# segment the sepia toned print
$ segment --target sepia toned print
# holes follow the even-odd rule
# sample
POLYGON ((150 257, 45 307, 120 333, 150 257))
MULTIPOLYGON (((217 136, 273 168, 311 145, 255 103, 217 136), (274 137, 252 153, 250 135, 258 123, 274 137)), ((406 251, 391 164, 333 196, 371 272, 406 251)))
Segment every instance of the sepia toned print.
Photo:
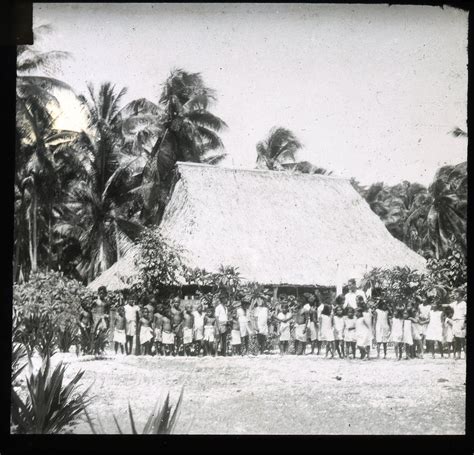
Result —
POLYGON ((51 4, 34 4, 34 44, 17 48, 17 87, 12 375, 10 429, 12 434, 191 434, 432 435, 465 433, 467 263, 467 13, 457 9, 424 6, 269 4, 51 4))

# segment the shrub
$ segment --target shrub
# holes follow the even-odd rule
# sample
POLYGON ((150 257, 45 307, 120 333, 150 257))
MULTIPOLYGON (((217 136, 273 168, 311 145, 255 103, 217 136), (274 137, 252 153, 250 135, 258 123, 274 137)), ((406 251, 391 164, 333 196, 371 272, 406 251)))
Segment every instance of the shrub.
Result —
MULTIPOLYGON (((182 389, 178 400, 173 409, 169 402, 169 394, 167 394, 163 403, 157 402, 153 411, 149 416, 145 425, 141 433, 137 430, 131 407, 129 402, 128 409, 129 421, 131 429, 131 434, 171 434, 173 431, 180 411, 184 389, 182 389)), ((100 430, 93 422, 87 411, 85 411, 86 416, 91 429, 94 434, 103 434, 105 433, 99 419, 100 430)), ((125 433, 120 426, 118 421, 115 415, 113 415, 118 434, 123 434, 125 433)))
POLYGON ((140 253, 137 260, 137 264, 139 271, 136 281, 130 288, 140 297, 144 294, 155 294, 158 292, 167 292, 168 288, 180 285, 180 280, 185 274, 185 267, 181 258, 181 250, 168 242, 155 230, 145 229, 142 233, 139 242, 139 247, 140 253))
POLYGON ((42 357, 51 356, 57 351, 56 340, 56 332, 54 324, 51 317, 47 313, 40 310, 36 310, 19 317, 18 324, 18 336, 21 342, 26 348, 29 355, 32 355, 35 349, 42 357))
POLYGON ((428 275, 430 282, 438 285, 448 291, 465 285, 467 281, 467 272, 466 259, 464 255, 458 251, 453 251, 444 258, 442 259, 430 259, 427 261, 428 275))
POLYGON ((85 372, 79 371, 68 384, 64 384, 65 366, 60 362, 52 371, 49 356, 46 356, 39 371, 31 374, 27 381, 27 396, 24 402, 12 386, 11 393, 11 422, 15 432, 30 434, 56 434, 66 427, 74 423, 89 403, 88 390, 78 393, 78 384, 85 372))
POLYGON ((377 289, 381 298, 392 308, 399 302, 407 303, 418 298, 426 298, 427 286, 427 280, 426 276, 415 271, 407 267, 395 267, 391 269, 374 268, 364 276, 363 281, 370 284, 373 289, 377 289))
POLYGON ((20 314, 26 315, 37 312, 45 313, 51 317, 55 325, 62 327, 68 322, 77 322, 81 307, 81 303, 86 302, 92 302, 95 296, 93 292, 79 282, 65 277, 62 273, 54 271, 41 271, 31 275, 29 281, 19 284, 15 284, 13 290, 14 306, 20 314))
POLYGON ((79 343, 80 349, 83 354, 90 355, 99 355, 103 353, 108 343, 109 334, 109 330, 98 329, 98 323, 93 330, 91 330, 80 325, 79 326, 80 333, 79 338, 79 343))
POLYGON ((16 380, 27 364, 24 360, 26 357, 27 353, 25 348, 22 344, 17 342, 13 342, 12 351, 12 374, 11 376, 12 384, 15 384, 16 380))
POLYGON ((67 321, 63 327, 58 327, 56 331, 56 339, 58 347, 61 352, 69 352, 71 346, 79 345, 80 338, 78 334, 78 325, 71 321, 67 321))

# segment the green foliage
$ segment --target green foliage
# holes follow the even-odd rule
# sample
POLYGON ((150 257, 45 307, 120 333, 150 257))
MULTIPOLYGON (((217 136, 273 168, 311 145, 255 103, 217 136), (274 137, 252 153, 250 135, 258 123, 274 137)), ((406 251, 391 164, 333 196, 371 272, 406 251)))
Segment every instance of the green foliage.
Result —
POLYGON ((44 311, 38 309, 32 312, 29 312, 25 315, 19 317, 19 338, 27 350, 30 355, 32 355, 35 349, 41 356, 51 356, 57 351, 56 338, 56 330, 51 316, 44 311))
POLYGON ((65 366, 60 363, 52 370, 49 356, 46 356, 39 371, 30 374, 26 381, 27 389, 26 400, 22 399, 13 386, 11 390, 11 421, 15 432, 23 434, 52 434, 57 433, 75 422, 90 401, 87 396, 88 390, 82 392, 78 390, 79 381, 83 378, 84 371, 79 371, 69 383, 64 383, 65 366))
POLYGON ((11 376, 12 384, 15 385, 17 379, 27 364, 24 360, 27 356, 27 352, 23 344, 17 342, 13 342, 12 349, 12 374, 11 376))
POLYGON ((389 306, 393 307, 400 302, 406 304, 413 301, 417 298, 424 298, 426 295, 427 281, 425 276, 407 267, 395 267, 391 269, 374 268, 365 275, 363 281, 369 282, 372 288, 379 289, 382 294, 381 297, 389 306))
POLYGON ((100 328, 98 323, 93 330, 86 328, 81 325, 79 325, 80 334, 79 339, 79 346, 82 354, 87 355, 99 355, 103 354, 108 344, 109 336, 109 330, 105 330, 100 328))
MULTIPOLYGON (((157 402, 154 409, 148 418, 143 430, 140 433, 137 429, 133 415, 132 409, 129 402, 128 409, 129 422, 131 429, 130 433, 135 435, 140 434, 171 434, 173 431, 177 421, 181 407, 184 389, 182 389, 178 400, 174 408, 170 405, 169 398, 169 394, 167 394, 163 403, 157 402)), ((86 416, 91 429, 94 434, 105 434, 99 419, 99 426, 94 423, 86 410, 86 416)), ((122 429, 115 415, 113 416, 118 434, 127 434, 122 429)))
POLYGON ((77 322, 81 307, 81 303, 92 303, 95 297, 94 293, 77 280, 67 278, 61 272, 51 271, 42 271, 31 275, 29 281, 19 284, 15 284, 13 289, 14 305, 18 312, 25 315, 36 312, 45 313, 52 318, 53 324, 63 327, 69 322, 77 322))
POLYGON ((140 253, 137 263, 139 271, 139 277, 132 289, 139 296, 146 294, 153 294, 162 291, 171 286, 178 286, 180 277, 184 277, 185 273, 185 267, 181 258, 181 250, 170 244, 162 237, 160 233, 150 229, 145 229, 141 234, 139 242, 140 253))
POLYGON ((461 287, 466 285, 467 281, 467 265, 465 256, 460 252, 455 250, 443 259, 436 259, 432 258, 427 261, 427 266, 431 282, 435 283, 447 290, 450 290, 461 287))
POLYGON ((388 186, 381 182, 376 183, 367 188, 362 187, 352 180, 353 186, 366 200, 370 207, 381 219, 391 234, 398 239, 404 242, 407 246, 428 258, 445 258, 453 248, 459 249, 462 254, 466 254, 466 222, 467 190, 467 162, 463 162, 453 166, 444 166, 438 169, 431 185, 427 188, 420 184, 406 181, 393 186, 388 186))
POLYGON ((77 330, 78 320, 82 305, 89 308, 95 297, 93 293, 78 281, 65 277, 62 273, 53 271, 46 272, 42 271, 31 275, 30 281, 14 285, 14 307, 18 315, 18 335, 27 348, 31 352, 36 349, 42 355, 52 355, 58 347, 62 352, 68 352, 71 346, 75 345, 79 342, 77 330))
POLYGON ((79 342, 80 338, 78 335, 78 328, 77 323, 71 321, 67 321, 62 327, 58 327, 56 331, 56 339, 58 347, 61 352, 69 352, 71 346, 76 346, 79 342))
POLYGON ((273 127, 268 134, 266 139, 257 143, 256 147, 257 153, 257 164, 261 167, 271 170, 279 170, 283 169, 283 164, 289 161, 295 162, 295 153, 303 146, 293 132, 286 128, 280 127, 273 127))
POLYGON ((397 267, 390 269, 384 269, 376 268, 365 274, 363 281, 371 285, 389 305, 393 307, 398 303, 402 303, 406 304, 416 301, 425 301, 430 297, 446 298, 453 290, 461 288, 465 290, 467 281, 467 274, 465 258, 460 252, 454 251, 450 255, 443 259, 429 259, 427 262, 427 274, 421 274, 406 267, 397 267))

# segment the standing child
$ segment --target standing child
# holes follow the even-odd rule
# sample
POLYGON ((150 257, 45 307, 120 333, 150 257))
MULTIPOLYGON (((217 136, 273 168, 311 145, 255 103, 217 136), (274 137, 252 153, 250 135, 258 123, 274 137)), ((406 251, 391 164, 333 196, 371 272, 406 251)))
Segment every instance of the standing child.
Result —
POLYGON ((359 306, 356 311, 356 343, 360 353, 361 360, 369 360, 370 345, 371 339, 371 329, 367 322, 367 319, 362 307, 359 306))
POLYGON ((413 345, 412 328, 412 321, 409 310, 405 309, 403 312, 403 334, 402 341, 405 348, 405 355, 406 360, 409 360, 410 356, 411 349, 413 345))
POLYGON ((443 337, 443 323, 444 317, 441 304, 437 300, 432 306, 430 311, 429 320, 426 332, 427 349, 428 353, 431 349, 432 354, 432 358, 435 358, 436 345, 437 345, 441 354, 441 357, 443 357, 443 349, 442 345, 443 337))
POLYGON ((139 321, 140 333, 140 344, 142 348, 141 351, 144 355, 151 355, 151 341, 153 338, 153 332, 150 323, 148 308, 144 307, 142 316, 139 321))
POLYGON ((237 313, 239 322, 239 327, 242 345, 243 349, 241 354, 248 354, 249 346, 249 338, 251 333, 248 310, 248 302, 241 303, 239 299, 239 301, 237 309, 237 313))
POLYGON ((239 321, 236 309, 235 311, 232 312, 232 320, 231 339, 232 355, 241 355, 241 341, 239 321))
POLYGON ((258 305, 255 311, 256 321, 256 328, 258 345, 260 354, 263 354, 265 350, 268 333, 268 321, 269 313, 268 308, 266 305, 266 298, 264 299, 258 299, 257 304, 258 305))
POLYGON ((318 339, 318 328, 317 330, 318 322, 318 318, 317 307, 319 303, 319 297, 314 294, 310 294, 308 298, 308 302, 309 306, 308 315, 309 321, 307 334, 311 345, 311 354, 314 354, 314 351, 317 345, 318 339))
POLYGON ((342 304, 337 306, 336 305, 335 313, 333 319, 334 332, 335 348, 340 358, 345 358, 344 343, 344 324, 345 320, 344 320, 342 304))
POLYGON ((191 304, 186 302, 185 309, 183 316, 183 352, 184 356, 191 356, 191 349, 193 342, 194 316, 193 318, 191 304))
POLYGON ((118 313, 115 317, 114 328, 114 337, 113 335, 115 355, 118 353, 118 348, 120 347, 121 354, 124 354, 125 338, 125 324, 124 311, 123 307, 118 308, 118 313))
POLYGON ((395 312, 394 316, 392 320, 390 341, 394 343, 394 347, 396 359, 399 360, 402 358, 403 344, 403 336, 404 332, 403 327, 404 320, 403 319, 403 310, 397 309, 395 312))
POLYGON ((377 346, 377 358, 380 358, 380 349, 381 345, 383 346, 384 358, 385 360, 387 353, 387 344, 390 338, 390 328, 388 316, 388 309, 387 305, 385 301, 381 301, 378 306, 375 310, 375 335, 377 346))
POLYGON ((451 305, 454 313, 452 317, 453 323, 454 346, 455 354, 454 359, 461 359, 461 351, 465 348, 466 326, 466 321, 467 305, 465 299, 465 292, 461 289, 459 289, 454 292, 454 301, 451 305))
POLYGON ((176 355, 179 355, 182 346, 183 336, 183 312, 181 309, 180 301, 179 297, 173 298, 173 302, 171 307, 172 325, 174 336, 174 347, 176 355))
POLYGON ((153 317, 153 321, 152 325, 154 332, 154 337, 155 349, 156 355, 163 355, 162 336, 162 326, 163 312, 163 308, 161 304, 159 304, 153 317))
POLYGON ((334 333, 333 318, 331 312, 331 306, 325 303, 320 317, 319 324, 321 329, 320 334, 320 339, 326 346, 326 359, 330 353, 332 358, 334 358, 334 333))
POLYGON ((162 319, 162 342, 165 356, 175 355, 175 336, 173 330, 172 321, 172 317, 170 309, 165 309, 162 319))
POLYGON ((455 355, 453 348, 453 341, 454 337, 453 330, 453 316, 454 312, 451 306, 447 306, 449 307, 445 307, 445 313, 443 329, 443 342, 448 354, 448 359, 452 350, 453 352, 453 358, 455 355))
POLYGON ((309 313, 305 308, 303 299, 300 297, 298 297, 297 302, 297 309, 295 315, 295 354, 300 355, 304 354, 306 349, 307 335, 307 331, 309 320, 309 313))
POLYGON ((348 306, 346 310, 347 312, 347 316, 345 316, 344 331, 344 338, 346 346, 345 352, 349 357, 356 358, 356 320, 354 317, 355 313, 354 308, 348 306))
POLYGON ((202 347, 202 343, 204 336, 204 316, 202 303, 199 303, 196 309, 193 314, 194 320, 194 354, 200 356, 201 354, 202 347))
POLYGON ((423 341, 421 335, 421 330, 419 306, 415 305, 413 308, 411 316, 412 326, 412 335, 414 348, 413 352, 413 356, 419 358, 423 359, 423 352, 424 350, 423 345, 423 341))
POLYGON ((279 342, 280 354, 286 354, 288 351, 288 347, 290 339, 290 325, 292 318, 292 313, 288 309, 288 304, 284 302, 281 306, 281 311, 278 313, 277 318, 279 322, 279 326, 278 330, 279 334, 279 342))
POLYGON ((421 302, 418 308, 419 313, 418 317, 418 321, 420 330, 420 334, 422 345, 424 346, 426 338, 426 333, 430 318, 431 302, 428 300, 421 302))
POLYGON ((228 319, 227 298, 224 294, 216 298, 217 300, 215 310, 216 325, 218 332, 218 343, 221 356, 227 356, 227 347, 228 325, 229 322, 228 319))
POLYGON ((213 308, 210 305, 207 309, 206 315, 204 317, 204 336, 203 340, 204 348, 204 355, 216 355, 215 343, 216 321, 213 308))
POLYGON ((134 299, 132 297, 124 306, 125 325, 126 337, 125 350, 127 355, 131 354, 133 349, 133 345, 134 337, 136 337, 138 316, 139 308, 135 303, 134 299))

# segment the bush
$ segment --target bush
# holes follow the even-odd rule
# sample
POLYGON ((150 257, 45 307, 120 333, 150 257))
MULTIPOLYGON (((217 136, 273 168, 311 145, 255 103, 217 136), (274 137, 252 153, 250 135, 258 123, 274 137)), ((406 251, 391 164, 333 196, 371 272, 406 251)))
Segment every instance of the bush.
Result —
POLYGON ((12 386, 11 393, 11 422, 15 432, 25 434, 56 434, 66 427, 74 423, 89 403, 88 390, 78 393, 78 384, 85 372, 79 371, 70 382, 64 385, 64 378, 65 368, 61 362, 51 371, 50 357, 46 356, 39 371, 31 374, 27 381, 27 390, 28 394, 24 402, 12 386))
POLYGON ((467 282, 467 272, 466 259, 464 255, 458 251, 453 251, 444 258, 442 259, 429 259, 427 262, 428 273, 430 282, 439 286, 448 291, 460 287, 465 286, 467 282))
POLYGON ((65 324, 69 322, 78 322, 78 318, 81 310, 81 303, 92 303, 95 297, 94 293, 78 281, 71 279, 65 277, 62 273, 54 271, 41 271, 31 275, 29 281, 21 284, 15 284, 13 290, 14 306, 20 314, 28 315, 30 313, 45 313, 52 318, 54 325, 64 328, 65 324))
POLYGON ((93 330, 91 330, 80 325, 79 326, 80 333, 79 338, 79 344, 82 354, 89 355, 99 355, 103 353, 108 343, 109 334, 109 330, 98 329, 98 323, 93 330))
POLYGON ((78 333, 78 325, 71 321, 67 321, 63 327, 58 327, 56 331, 56 340, 58 347, 61 352, 69 352, 72 345, 73 346, 77 346, 80 342, 80 337, 78 333))
POLYGON ((26 315, 18 316, 18 332, 17 336, 28 352, 29 355, 32 355, 35 349, 42 357, 51 356, 57 351, 56 338, 56 330, 53 322, 51 316, 40 310, 35 310, 37 311, 27 313, 26 315))
POLYGON ((136 281, 130 288, 140 297, 145 294, 155 294, 158 292, 166 292, 170 287, 179 286, 181 277, 183 277, 186 269, 181 258, 181 250, 168 242, 155 230, 145 229, 142 233, 139 242, 139 247, 140 253, 137 262, 139 273, 136 281))

